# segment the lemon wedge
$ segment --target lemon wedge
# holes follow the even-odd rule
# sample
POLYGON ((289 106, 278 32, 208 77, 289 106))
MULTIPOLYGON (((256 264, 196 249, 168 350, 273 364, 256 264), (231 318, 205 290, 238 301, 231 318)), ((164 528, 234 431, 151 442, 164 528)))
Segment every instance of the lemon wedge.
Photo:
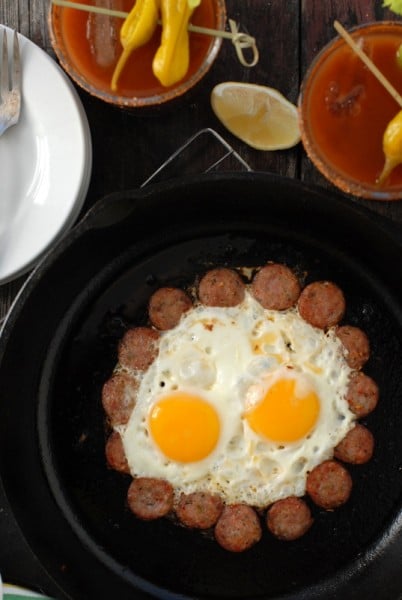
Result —
POLYGON ((214 87, 211 93, 211 105, 214 112, 223 125, 234 135, 250 146, 260 150, 272 150, 285 149, 295 146, 300 140, 300 131, 298 121, 298 114, 296 106, 291 103, 279 92, 272 88, 255 84, 236 82, 224 82, 214 87))

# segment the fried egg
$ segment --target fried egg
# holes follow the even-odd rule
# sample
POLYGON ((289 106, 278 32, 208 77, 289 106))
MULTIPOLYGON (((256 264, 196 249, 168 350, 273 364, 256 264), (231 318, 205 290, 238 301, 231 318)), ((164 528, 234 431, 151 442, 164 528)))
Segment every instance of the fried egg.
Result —
POLYGON ((282 312, 265 309, 247 292, 242 303, 234 307, 211 307, 198 305, 185 313, 176 327, 161 334, 158 357, 141 377, 137 400, 128 423, 119 427, 131 475, 164 478, 173 485, 177 494, 204 491, 220 494, 227 503, 243 502, 256 507, 264 507, 277 500, 291 495, 304 496, 307 475, 316 465, 333 456, 333 449, 352 427, 355 419, 345 398, 351 370, 343 355, 342 344, 333 330, 325 332, 310 325, 301 318, 296 307, 282 312))

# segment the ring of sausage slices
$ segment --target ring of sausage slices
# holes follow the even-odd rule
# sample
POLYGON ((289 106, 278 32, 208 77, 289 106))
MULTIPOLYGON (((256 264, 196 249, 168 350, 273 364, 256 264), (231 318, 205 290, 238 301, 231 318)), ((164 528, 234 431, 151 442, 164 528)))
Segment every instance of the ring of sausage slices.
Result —
MULTIPOLYGON (((331 510, 344 504, 349 498, 352 488, 352 479, 345 464, 365 464, 373 455, 374 441, 372 433, 359 421, 374 410, 378 402, 379 392, 376 382, 362 371, 370 355, 370 345, 366 334, 359 328, 349 325, 340 325, 345 313, 345 299, 342 290, 332 281, 316 281, 302 287, 296 274, 284 264, 270 262, 255 272, 248 284, 236 270, 223 267, 208 270, 197 284, 197 296, 200 303, 210 306, 235 306, 242 301, 247 287, 264 308, 281 311, 297 306, 301 317, 310 324, 324 330, 334 326, 345 350, 345 359, 353 370, 346 397, 350 408, 356 417, 356 424, 334 450, 333 458, 322 462, 309 473, 306 482, 306 494, 313 503, 322 509, 331 510)), ((219 496, 204 492, 183 495, 175 502, 173 487, 167 481, 146 477, 134 477, 129 486, 127 496, 128 507, 139 519, 150 520, 173 514, 182 525, 201 530, 212 530, 216 541, 227 551, 240 552, 252 547, 262 536, 262 520, 272 535, 281 540, 290 541, 301 537, 310 529, 313 519, 309 505, 304 498, 290 497, 276 501, 267 508, 264 514, 245 504, 225 504, 219 496)), ((129 328, 118 345, 118 361, 121 366, 145 371, 156 357, 160 332, 175 327, 184 313, 194 305, 191 296, 181 289, 172 287, 162 287, 152 294, 148 304, 149 326, 129 328)), ((138 382, 126 372, 119 370, 108 379, 102 388, 102 402, 111 434, 107 438, 105 451, 108 466, 122 473, 130 475, 120 434, 112 428, 127 423, 135 404, 138 382)))

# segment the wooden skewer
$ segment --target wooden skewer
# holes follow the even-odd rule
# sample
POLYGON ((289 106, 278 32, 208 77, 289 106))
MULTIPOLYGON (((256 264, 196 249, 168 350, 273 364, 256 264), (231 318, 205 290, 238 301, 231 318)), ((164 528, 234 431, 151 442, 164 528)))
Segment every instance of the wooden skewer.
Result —
MULTIPOLYGON (((255 38, 244 33, 238 31, 236 24, 233 21, 229 20, 231 31, 219 30, 188 24, 188 30, 192 32, 222 38, 230 39, 235 47, 238 58, 242 65, 248 67, 252 67, 256 65, 259 59, 259 55, 256 43, 255 38), (243 50, 249 48, 252 52, 251 60, 247 60, 243 54, 243 50)), ((70 0, 51 0, 54 5, 71 8, 84 11, 102 14, 124 19, 128 16, 128 12, 119 11, 107 8, 90 5, 83 3, 74 2, 70 0)))
POLYGON ((72 1, 66 0, 52 0, 52 4, 59 6, 80 10, 102 14, 124 19, 128 16, 128 13, 126 12, 114 10, 104 7, 99 7, 81 3, 77 3, 72 1))
POLYGON ((359 57, 373 74, 400 106, 402 109, 402 97, 388 80, 370 59, 355 42, 351 36, 336 19, 334 22, 334 27, 345 41, 359 57))
MULTIPOLYGON (((59 6, 71 8, 84 11, 107 15, 125 19, 129 13, 102 7, 94 6, 83 3, 79 3, 68 0, 52 0, 52 4, 59 6)), ((189 31, 217 37, 232 39, 240 34, 238 33, 240 32, 234 33, 222 30, 218 30, 189 24, 188 27, 189 31)), ((255 39, 241 32, 242 41, 250 40, 250 41, 255 39)))

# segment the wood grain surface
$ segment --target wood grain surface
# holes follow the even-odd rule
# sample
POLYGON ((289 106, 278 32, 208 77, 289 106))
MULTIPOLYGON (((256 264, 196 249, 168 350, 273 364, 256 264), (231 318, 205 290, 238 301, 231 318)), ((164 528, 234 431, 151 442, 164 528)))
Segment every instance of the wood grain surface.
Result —
MULTIPOLYGON (((312 59, 323 46, 335 36, 333 22, 336 18, 347 28, 368 21, 397 18, 391 11, 383 8, 381 0, 232 0, 227 0, 227 14, 257 39, 260 57, 257 67, 246 69, 237 61, 231 41, 225 41, 215 65, 204 81, 184 98, 172 106, 161 107, 152 110, 126 111, 111 107, 78 89, 90 123, 94 151, 92 180, 82 214, 99 198, 110 192, 138 187, 173 152, 190 136, 204 127, 212 127, 223 136, 254 170, 272 172, 289 177, 317 183, 327 188, 331 186, 315 168, 307 157, 301 145, 289 150, 274 152, 260 152, 248 147, 235 138, 222 127, 212 112, 209 101, 210 91, 215 84, 227 80, 250 82, 267 85, 277 89, 293 102, 297 101, 301 81, 312 59)), ((47 29, 48 0, 2 0, 0 4, 0 22, 18 30, 54 57, 47 29)), ((4 316, 26 276, 0 287, 0 318, 4 316)), ((372 203, 369 208, 402 223, 402 203, 372 203)), ((367 202, 352 198, 353 203, 367 202)))

